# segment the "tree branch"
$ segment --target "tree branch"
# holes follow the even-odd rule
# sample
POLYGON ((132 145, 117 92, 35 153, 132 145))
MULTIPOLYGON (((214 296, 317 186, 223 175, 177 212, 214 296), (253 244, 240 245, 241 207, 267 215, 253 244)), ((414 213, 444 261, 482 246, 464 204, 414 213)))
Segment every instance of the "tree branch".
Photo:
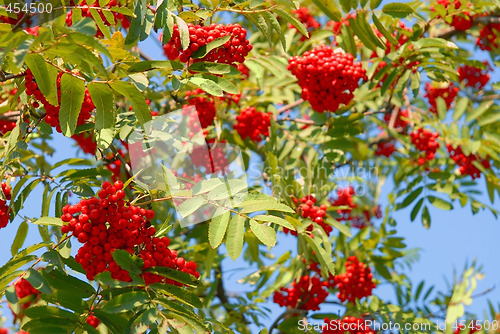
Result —
POLYGON ((277 114, 279 114, 287 111, 299 105, 305 101, 302 98, 298 100, 281 108, 277 110, 277 114))
POLYGON ((10 80, 16 78, 21 77, 26 75, 26 73, 27 72, 23 71, 17 74, 7 74, 3 71, 0 71, 0 82, 2 82, 10 80))

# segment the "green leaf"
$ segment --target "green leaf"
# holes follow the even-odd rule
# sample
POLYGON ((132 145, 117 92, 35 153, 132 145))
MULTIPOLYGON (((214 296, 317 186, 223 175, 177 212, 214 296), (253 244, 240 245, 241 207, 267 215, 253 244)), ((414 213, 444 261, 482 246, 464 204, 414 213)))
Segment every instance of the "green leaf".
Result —
POLYGON ((142 291, 134 291, 130 292, 126 292, 115 297, 108 301, 102 308, 103 311, 111 313, 119 313, 123 312, 132 311, 134 308, 142 306, 150 301, 149 297, 147 293, 142 291))
POLYGON ((425 228, 429 228, 431 223, 431 220, 428 208, 427 206, 424 206, 422 214, 422 222, 425 228))
POLYGON ((29 53, 25 58, 25 62, 29 68, 32 72, 38 87, 49 103, 54 106, 58 106, 59 104, 57 94, 57 75, 58 71, 53 67, 46 63, 44 57, 39 54, 33 53, 29 53))
POLYGON ((481 119, 481 115, 485 113, 492 105, 496 101, 492 100, 490 101, 486 101, 480 104, 478 107, 474 108, 472 112, 468 114, 466 118, 466 122, 468 122, 472 120, 479 120, 481 119))
POLYGON ((144 97, 141 93, 136 86, 131 83, 122 81, 114 81, 111 85, 112 88, 120 94, 124 96, 131 102, 133 110, 139 123, 143 125, 152 119, 149 107, 146 102, 144 97))
POLYGON ((103 34, 106 39, 110 40, 111 38, 109 27, 105 25, 101 16, 97 10, 97 9, 90 7, 90 13, 96 24, 98 28, 103 34))
POLYGON ((399 3, 395 2, 397 3, 389 3, 384 6, 382 10, 385 14, 389 15, 396 18, 404 18, 413 13, 413 8, 408 5, 403 3, 399 3))
POLYGON ((463 115, 467 108, 469 103, 469 101, 467 97, 460 97, 457 101, 455 105, 453 117, 453 120, 456 121, 463 115))
POLYGON ((332 20, 338 22, 341 20, 342 16, 340 12, 336 7, 333 1, 327 0, 313 0, 313 3, 324 13, 332 20))
POLYGON ((372 16, 372 18, 374 23, 377 28, 392 45, 398 45, 399 43, 385 27, 380 21, 374 13, 372 16))
POLYGON ((265 245, 271 247, 275 246, 277 239, 276 231, 271 227, 263 224, 258 223, 258 222, 251 218, 250 223, 250 228, 257 238, 265 245))
POLYGON ((220 97, 223 96, 223 92, 222 88, 213 81, 200 77, 192 77, 187 81, 195 85, 206 92, 212 95, 220 97))
POLYGON ((289 229, 295 231, 296 229, 290 222, 285 219, 271 215, 258 215, 254 217, 253 218, 253 219, 266 222, 269 222, 280 225, 289 229))
POLYGON ((149 272, 158 275, 162 276, 191 287, 195 287, 199 285, 198 279, 194 276, 187 273, 182 272, 182 271, 166 267, 151 267, 147 269, 146 268, 145 272, 149 272))
POLYGON ((48 225, 61 227, 63 224, 63 220, 62 222, 61 218, 54 217, 50 217, 44 216, 46 217, 41 217, 33 222, 33 224, 42 225, 48 225))
POLYGON ((343 11, 347 13, 349 13, 349 12, 351 8, 351 0, 339 0, 339 2, 341 5, 343 11))
POLYGON ((139 256, 133 255, 126 251, 121 249, 117 249, 112 252, 112 256, 116 263, 123 269, 124 269, 130 273, 134 274, 138 274, 142 273, 142 269, 144 265, 144 261, 139 256))
POLYGON ((146 15, 145 10, 146 12, 146 1, 140 0, 135 2, 135 6, 134 11, 135 16, 132 20, 125 39, 125 46, 130 47, 137 44, 138 41, 143 29, 143 25, 146 15))
POLYGON ((260 200, 254 201, 256 200, 245 201, 239 204, 238 203, 238 207, 242 208, 241 213, 248 213, 262 211, 278 211, 291 213, 295 213, 295 211, 287 205, 277 202, 271 199, 270 200, 258 201, 260 200))
POLYGON ((178 27, 179 31, 180 38, 182 50, 186 50, 189 47, 190 43, 190 39, 188 27, 185 21, 178 16, 174 15, 173 16, 174 20, 178 27))
POLYGON ((49 284, 42 275, 36 270, 30 267, 24 277, 34 288, 42 292, 43 293, 49 294, 53 292, 49 284))
POLYGON ((322 267, 323 268, 332 275, 335 275, 335 270, 332 257, 330 254, 330 250, 326 251, 320 244, 317 238, 310 237, 309 235, 304 235, 304 238, 314 251, 322 267))
POLYGON ((385 50, 387 48, 374 33, 372 29, 366 20, 366 16, 360 14, 353 18, 349 18, 350 27, 366 47, 374 51, 379 47, 385 50))
POLYGON ((96 107, 95 126, 96 130, 98 130, 110 128, 114 128, 115 121, 114 114, 114 96, 112 91, 107 84, 101 83, 89 83, 87 86, 88 89, 93 102, 96 107))
POLYGON ((418 187, 418 188, 411 192, 403 201, 399 206, 398 204, 398 209, 400 209, 404 208, 408 206, 422 193, 424 188, 422 187, 418 187))
POLYGON ((370 7, 372 10, 375 9, 381 4, 382 0, 370 0, 370 7))
POLYGON ((221 243, 226 233, 230 218, 230 212, 228 211, 223 214, 213 218, 209 224, 208 233, 210 246, 214 249, 218 247, 221 243))
POLYGON ((354 34, 352 30, 349 25, 343 24, 341 27, 342 41, 344 50, 349 53, 356 57, 357 53, 357 49, 356 44, 354 38, 354 34))
POLYGON ((27 236, 29 227, 28 222, 24 221, 20 224, 13 242, 11 246, 11 252, 12 256, 15 256, 24 243, 25 240, 27 236))
POLYGON ((81 299, 88 298, 93 295, 96 291, 90 284, 75 277, 69 275, 59 270, 55 269, 50 271, 43 271, 42 273, 44 277, 55 290, 63 290, 67 292, 72 295, 74 295, 76 299, 81 299))
POLYGON ((295 27, 296 27, 299 32, 306 37, 310 37, 306 27, 298 20, 286 11, 282 9, 278 8, 273 11, 276 13, 281 17, 285 19, 286 21, 290 23, 295 27))
POLYGON ((436 207, 443 210, 449 210, 453 209, 453 208, 452 204, 440 198, 430 195, 427 198, 431 203, 432 204, 436 207))
POLYGON ((71 322, 79 320, 79 317, 75 314, 66 310, 61 309, 54 306, 32 306, 23 311, 25 315, 32 319, 36 319, 57 318, 64 319, 71 322))
POLYGON ((272 13, 268 12, 263 12, 262 14, 269 28, 269 31, 275 30, 279 37, 284 51, 285 50, 287 49, 285 36, 284 35, 281 29, 281 27, 277 19, 272 13))
POLYGON ((237 88, 233 83, 228 80, 218 76, 210 75, 207 74, 203 75, 203 78, 208 79, 214 82, 224 91, 231 94, 238 94, 239 92, 237 88))
POLYGON ((127 72, 145 72, 158 69, 171 70, 181 70, 185 68, 180 62, 167 60, 146 60, 148 61, 135 62, 125 63, 130 66, 127 72))
POLYGON ((215 63, 211 62, 196 62, 189 67, 189 71, 207 73, 215 74, 238 75, 240 72, 235 67, 228 64, 215 63))
POLYGON ((231 35, 229 35, 216 39, 201 47, 196 51, 192 53, 192 58, 196 59, 205 57, 209 52, 223 45, 231 39, 231 35))
POLYGON ((352 234, 350 229, 349 226, 346 225, 340 222, 335 219, 331 218, 327 218, 326 220, 329 225, 331 225, 340 231, 340 232, 349 237, 352 237, 352 234))
POLYGON ((180 205, 178 205, 177 209, 179 213, 182 217, 186 217, 192 214, 193 213, 205 204, 207 203, 207 201, 204 197, 200 196, 197 196, 183 201, 180 205))
POLYGON ((61 82, 61 105, 59 113, 59 118, 62 132, 66 137, 71 137, 75 132, 79 115, 81 110, 85 95, 85 82, 69 74, 66 73, 62 75, 61 82))
POLYGON ((420 210, 423 204, 424 200, 424 198, 421 198, 417 203, 412 210, 410 215, 411 221, 414 221, 420 210))
POLYGON ((245 226, 245 222, 246 218, 237 214, 232 217, 229 223, 228 232, 227 230, 226 247, 229 255, 231 259, 236 260, 240 256, 243 246, 244 240, 245 226))
POLYGON ((198 297, 190 291, 188 289, 179 287, 170 284, 154 283, 148 286, 151 288, 156 289, 172 297, 181 302, 196 308, 202 308, 203 305, 198 297))

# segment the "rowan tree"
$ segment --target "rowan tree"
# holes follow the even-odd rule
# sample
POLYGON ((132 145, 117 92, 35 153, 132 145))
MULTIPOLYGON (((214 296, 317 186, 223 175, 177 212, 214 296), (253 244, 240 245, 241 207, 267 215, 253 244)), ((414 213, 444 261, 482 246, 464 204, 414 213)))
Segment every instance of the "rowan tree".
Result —
MULTIPOLYGON (((433 323, 441 319, 453 333, 498 333, 498 308, 490 307, 490 325, 456 321, 473 317, 464 310, 481 275, 476 265, 468 267, 448 291, 435 291, 429 282, 415 282, 400 270, 411 255, 397 227, 415 220, 432 229, 430 207, 446 210, 467 206, 474 214, 485 209, 497 217, 494 201, 500 192, 499 167, 500 137, 498 91, 500 4, 496 1, 442 0, 404 3, 376 0, 249 1, 187 0, 42 0, 35 2, 2 0, 0 31, 0 152, 2 187, 0 194, 0 240, 11 245, 12 258, 0 267, 0 290, 4 314, 12 313, 13 322, 4 324, 0 332, 39 333, 260 333, 303 333, 307 324, 309 333, 345 333, 375 333, 364 321, 432 324, 431 332, 444 332, 433 323), (226 292, 227 275, 221 263, 228 257, 256 270, 240 281, 252 290, 237 296, 226 292), (55 162, 53 158, 62 137, 72 138, 80 154, 55 162), (391 302, 375 288, 380 285, 393 285, 398 301, 391 302), (35 189, 43 191, 41 208, 31 208, 35 189), (408 220, 395 221, 394 212, 411 207, 408 220), (29 228, 38 230, 41 242, 32 243, 26 238, 29 228), (237 176, 230 163, 239 160, 246 179, 237 176), (384 182, 392 187, 388 199, 380 198, 384 182), (170 150, 175 151, 169 164, 157 160, 170 150), (269 302, 281 307, 282 314, 268 313, 269 302), (16 235, 4 234, 7 224, 16 225, 16 235), (342 313, 333 313, 328 304, 340 305, 342 313), (490 204, 477 196, 487 192, 490 204), (179 224, 180 217, 197 224, 179 224)), ((407 333, 430 332, 413 329, 407 333)))

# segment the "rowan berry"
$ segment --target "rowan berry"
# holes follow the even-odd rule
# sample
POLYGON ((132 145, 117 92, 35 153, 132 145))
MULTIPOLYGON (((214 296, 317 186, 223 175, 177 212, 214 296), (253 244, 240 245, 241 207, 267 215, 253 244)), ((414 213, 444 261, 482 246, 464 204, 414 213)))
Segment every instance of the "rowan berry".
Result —
POLYGON ((319 278, 315 276, 307 276, 301 276, 298 282, 292 282, 291 287, 286 288, 284 287, 274 293, 273 297, 273 301, 279 305, 297 309, 310 310, 314 311, 319 310, 321 305, 329 294, 326 284, 319 278))
POLYGON ((461 175, 470 175, 474 179, 481 177, 481 171, 472 163, 475 161, 479 162, 485 169, 489 169, 491 167, 489 159, 480 159, 477 155, 473 154, 465 155, 459 145, 455 149, 451 144, 447 144, 447 149, 452 159, 459 167, 459 171, 461 175))
POLYGON ((236 118, 236 122, 237 122, 234 126, 234 128, 239 134, 243 139, 248 138, 255 142, 258 142, 269 135, 269 131, 270 123, 271 113, 267 112, 261 112, 257 111, 255 107, 248 107, 242 110, 236 118))
POLYGON ((450 108, 453 101, 458 94, 459 88, 454 86, 452 83, 443 87, 438 87, 434 86, 429 83, 427 83, 425 90, 426 92, 425 97, 427 97, 431 106, 429 110, 433 113, 437 114, 437 98, 442 97, 445 101, 447 109, 450 108))
POLYGON ((325 45, 321 45, 310 51, 306 52, 301 56, 294 56, 289 59, 288 69, 297 78, 299 86, 302 88, 302 98, 310 103, 313 110, 320 112, 330 111, 334 112, 337 111, 341 104, 347 105, 354 97, 353 92, 359 85, 360 79, 367 80, 366 71, 361 67, 361 63, 354 62, 354 57, 350 54, 344 52, 340 49, 335 50, 325 45))
POLYGON ((163 47, 165 55, 171 60, 179 59, 183 63, 190 61, 193 53, 202 47, 214 40, 229 36, 231 37, 226 43, 210 51, 203 58, 194 59, 194 62, 204 61, 231 64, 236 67, 235 63, 243 63, 245 58, 252 49, 252 45, 246 40, 247 31, 238 24, 229 24, 225 25, 219 24, 210 24, 209 26, 195 25, 188 23, 188 30, 190 37, 190 43, 187 49, 183 50, 178 26, 174 25, 171 38, 167 44, 163 47))
POLYGON ((436 152, 440 145, 436 140, 439 136, 439 133, 420 128, 410 133, 410 137, 413 144, 416 148, 421 153, 418 159, 418 164, 423 165, 428 162, 434 159, 436 152))
MULTIPOLYGON (((195 263, 188 262, 177 256, 177 252, 168 250, 169 239, 165 237, 161 238, 154 237, 156 230, 149 221, 154 218, 154 211, 130 205, 118 205, 119 201, 123 202, 124 194, 122 181, 117 181, 112 184, 106 181, 98 193, 99 199, 95 197, 84 199, 74 205, 68 205, 63 208, 62 220, 66 223, 61 230, 65 233, 73 232, 74 236, 83 244, 75 257, 76 261, 81 264, 87 275, 88 279, 92 280, 96 275, 105 271, 109 271, 114 279, 125 281, 131 281, 129 273, 117 265, 112 255, 116 249, 121 249, 140 257, 144 260, 143 270, 166 263, 171 268, 185 272, 199 277, 195 263)), ((147 285, 158 281, 181 286, 178 282, 144 271, 141 275, 147 285)))
POLYGON ((488 72, 492 70, 488 62, 484 62, 487 68, 481 69, 473 66, 463 65, 458 68, 459 77, 460 81, 465 83, 466 86, 471 87, 477 89, 482 89, 488 82, 490 78, 488 72))
POLYGON ((339 290, 337 297, 343 302, 347 300, 353 303, 358 299, 372 295, 372 290, 377 286, 373 281, 373 276, 370 269, 364 263, 360 262, 356 256, 350 256, 346 263, 346 272, 335 276, 332 283, 332 288, 336 286, 339 290))
POLYGON ((7 206, 7 201, 12 199, 11 198, 11 188, 4 182, 2 182, 1 186, 1 190, 3 194, 4 199, 0 199, 0 229, 6 227, 9 222, 10 218, 10 210, 8 204, 7 206))

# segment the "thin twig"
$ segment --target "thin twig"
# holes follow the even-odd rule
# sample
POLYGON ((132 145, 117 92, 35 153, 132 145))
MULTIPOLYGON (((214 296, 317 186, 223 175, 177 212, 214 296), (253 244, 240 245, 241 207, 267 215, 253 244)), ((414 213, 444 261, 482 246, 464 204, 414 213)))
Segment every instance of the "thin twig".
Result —
POLYGON ((277 110, 277 114, 279 114, 287 111, 299 105, 305 101, 302 98, 298 100, 281 108, 277 110))
POLYGON ((16 78, 21 77, 26 75, 26 71, 23 71, 17 74, 5 74, 5 72, 1 71, 0 72, 0 82, 2 82, 10 80, 16 78))
POLYGON ((316 124, 313 120, 299 119, 293 119, 289 117, 287 117, 277 120, 277 122, 286 121, 290 121, 303 124, 312 125, 316 125, 320 126, 320 124, 316 124))

